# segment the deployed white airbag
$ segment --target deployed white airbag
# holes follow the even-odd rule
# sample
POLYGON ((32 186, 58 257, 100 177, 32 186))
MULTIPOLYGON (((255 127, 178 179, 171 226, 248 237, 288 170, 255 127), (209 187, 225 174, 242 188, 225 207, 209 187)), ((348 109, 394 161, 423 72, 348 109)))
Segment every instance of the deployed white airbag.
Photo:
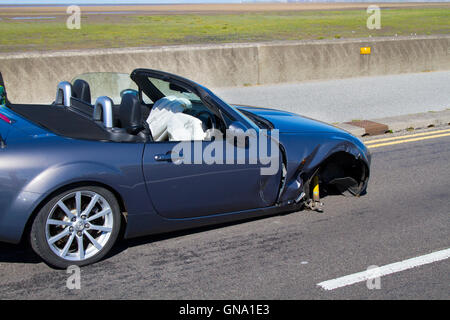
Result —
POLYGON ((186 114, 180 113, 175 113, 168 124, 167 129, 170 142, 171 141, 185 141, 200 140, 204 140, 205 136, 205 133, 203 129, 203 125, 202 121, 192 116, 186 114))
POLYGON ((192 108, 191 102, 185 98, 180 98, 173 96, 168 96, 158 100, 155 104, 147 120, 154 140, 157 141, 165 141, 168 139, 171 141, 203 140, 205 134, 202 125, 202 121, 192 116, 181 113, 186 109, 192 108))
POLYGON ((178 98, 174 96, 168 96, 158 100, 155 103, 147 120, 154 139, 156 141, 162 141, 167 140, 168 137, 167 126, 170 120, 175 113, 179 113, 183 112, 187 108, 192 108, 191 102, 187 99, 182 98, 178 98))

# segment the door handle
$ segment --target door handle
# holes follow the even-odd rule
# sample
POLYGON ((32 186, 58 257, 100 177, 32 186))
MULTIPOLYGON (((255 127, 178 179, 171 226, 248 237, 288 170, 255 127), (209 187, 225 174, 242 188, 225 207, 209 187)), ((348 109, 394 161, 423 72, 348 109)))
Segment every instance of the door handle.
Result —
POLYGON ((161 161, 172 162, 174 159, 174 161, 183 160, 183 157, 177 156, 173 156, 172 158, 172 153, 167 153, 169 154, 158 154, 154 156, 154 159, 157 161, 161 161))

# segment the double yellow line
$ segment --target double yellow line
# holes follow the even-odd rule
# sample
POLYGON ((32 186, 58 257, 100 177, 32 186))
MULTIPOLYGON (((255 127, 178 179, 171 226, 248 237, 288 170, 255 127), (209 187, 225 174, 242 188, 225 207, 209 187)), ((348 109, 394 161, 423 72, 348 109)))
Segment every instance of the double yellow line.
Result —
POLYGON ((378 139, 366 141, 364 142, 367 147, 371 149, 384 146, 394 145, 398 144, 411 142, 431 139, 443 137, 450 136, 450 129, 443 130, 439 130, 433 131, 414 134, 387 138, 378 139))

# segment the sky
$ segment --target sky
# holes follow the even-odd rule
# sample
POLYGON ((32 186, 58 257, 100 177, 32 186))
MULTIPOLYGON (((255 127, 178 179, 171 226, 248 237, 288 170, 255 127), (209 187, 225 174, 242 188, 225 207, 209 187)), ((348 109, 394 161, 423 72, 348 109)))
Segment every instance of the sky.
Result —
MULTIPOLYGON (((230 3, 253 2, 286 2, 286 0, 211 0, 132 0, 128 1, 122 0, 44 0, 40 1, 32 0, 0 0, 0 5, 8 4, 9 5, 30 4, 34 5, 51 4, 61 5, 74 4, 131 4, 129 3, 138 4, 157 4, 180 3, 230 3)), ((402 0, 313 0, 315 1, 307 0, 298 0, 298 2, 399 2, 402 0)), ((450 2, 450 0, 413 0, 411 1, 403 1, 406 2, 450 2)), ((293 3, 293 0, 289 1, 293 3)))

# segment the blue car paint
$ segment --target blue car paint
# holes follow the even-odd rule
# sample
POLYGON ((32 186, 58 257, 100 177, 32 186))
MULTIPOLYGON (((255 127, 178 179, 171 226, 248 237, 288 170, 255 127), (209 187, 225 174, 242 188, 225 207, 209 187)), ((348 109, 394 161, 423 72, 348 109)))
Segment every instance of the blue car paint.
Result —
MULTIPOLYGON (((184 218, 205 216, 211 214, 217 214, 264 207, 275 204, 280 178, 280 172, 275 175, 265 176, 260 174, 261 164, 243 164, 179 165, 169 162, 161 162, 155 161, 155 155, 169 153, 177 142, 151 142, 146 145, 143 165, 144 174, 150 196, 155 207, 159 214, 167 218, 184 218), (168 196, 177 201, 167 201, 168 196)), ((205 149, 211 142, 203 141, 201 145, 205 149)))
POLYGON ((152 206, 146 194, 146 187, 143 179, 141 162, 144 145, 140 144, 133 144, 76 140, 59 137, 46 137, 37 139, 7 140, 7 148, 0 151, 0 201, 2 209, 0 213, 0 240, 18 242, 25 225, 34 209, 45 199, 55 191, 66 185, 78 183, 95 183, 110 187, 120 195, 124 201, 129 217, 135 214, 147 214, 152 212, 152 206), (17 204, 23 206, 23 202, 31 202, 28 210, 16 209, 17 204), (30 198, 29 194, 38 195, 30 198), (13 231, 11 225, 16 225, 13 231))
MULTIPOLYGON (((26 225, 37 208, 56 191, 65 186, 82 183, 102 185, 113 190, 123 201, 127 215, 127 225, 125 234, 127 238, 262 216, 297 208, 292 202, 301 190, 289 188, 298 178, 298 166, 304 159, 309 158, 302 170, 310 172, 334 152, 344 151, 360 159, 370 168, 370 154, 362 142, 345 131, 326 124, 290 113, 270 109, 246 107, 242 108, 267 119, 280 131, 280 139, 287 170, 285 190, 276 204, 280 184, 281 173, 267 179, 264 191, 261 187, 261 181, 249 183, 249 179, 255 179, 256 167, 248 167, 227 169, 210 166, 205 169, 180 166, 175 174, 173 165, 152 162, 154 154, 166 152, 167 146, 155 142, 137 143, 104 142, 74 139, 58 136, 32 123, 4 107, 0 107, 1 113, 14 120, 12 125, 0 120, 0 131, 8 146, 0 151, 0 241, 18 243, 21 239, 26 225), (218 179, 220 184, 208 195, 211 179, 218 179), (196 179, 194 184, 183 178, 190 177, 196 179), (238 175, 240 169, 245 174, 238 175), (289 205, 283 200, 290 200, 289 205)), ((247 127, 258 130, 257 126, 236 108, 225 103, 205 88, 200 86, 211 98, 215 104, 235 117, 247 127)))
POLYGON ((304 133, 308 132, 312 133, 323 132, 327 132, 342 133, 342 130, 325 123, 289 112, 272 109, 244 106, 235 106, 240 110, 248 111, 269 120, 277 128, 283 133, 304 133))

